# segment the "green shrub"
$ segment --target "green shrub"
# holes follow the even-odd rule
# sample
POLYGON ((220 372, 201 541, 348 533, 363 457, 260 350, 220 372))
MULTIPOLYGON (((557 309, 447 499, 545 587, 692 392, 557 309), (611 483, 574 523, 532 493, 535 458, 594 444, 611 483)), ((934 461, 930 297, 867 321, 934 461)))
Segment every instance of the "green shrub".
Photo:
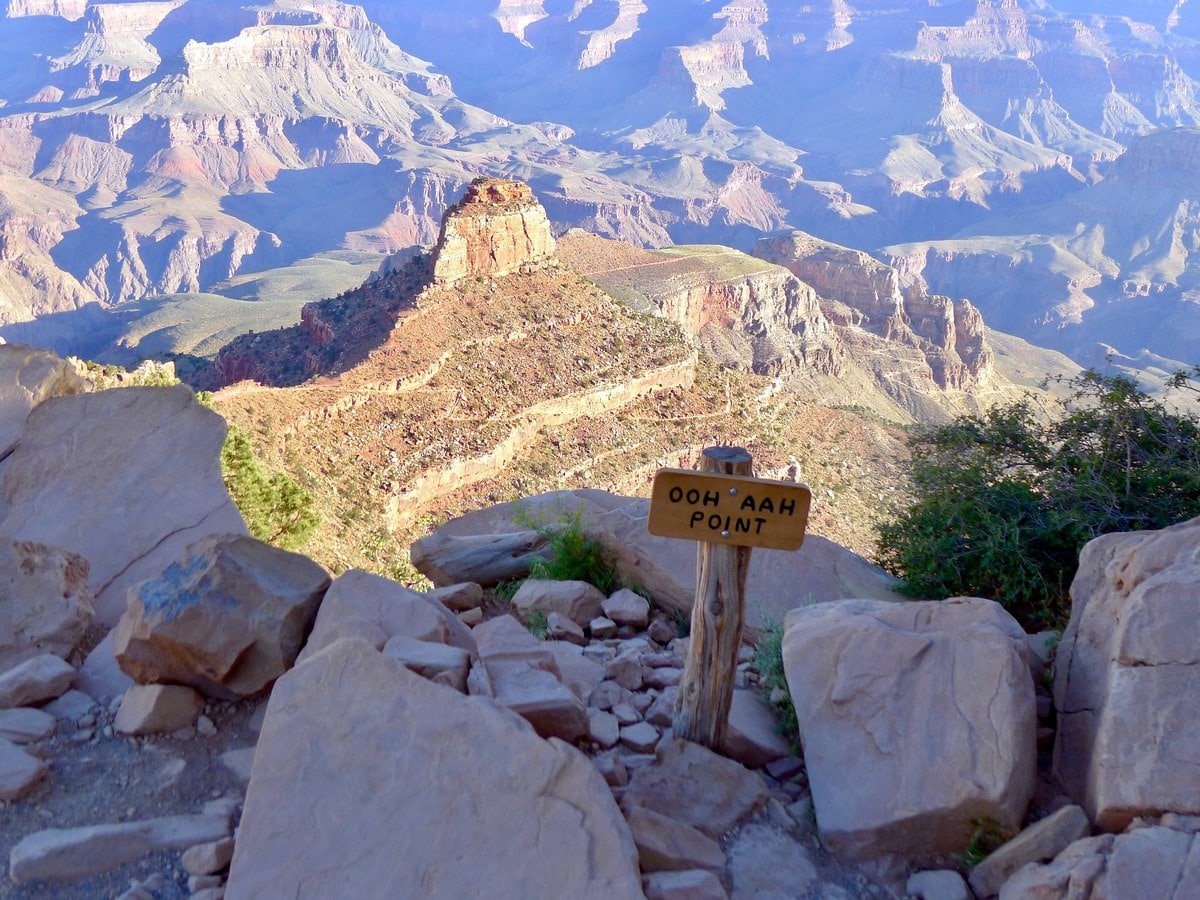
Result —
POLYGON ((539 640, 549 640, 551 632, 547 617, 543 612, 536 610, 532 610, 526 614, 524 621, 525 626, 534 637, 539 640))
POLYGON ((917 502, 879 529, 880 560, 904 581, 904 591, 915 596, 979 595, 1000 601, 1029 631, 1063 625, 1070 611, 1069 589, 1083 544, 1102 533, 1163 527, 1200 514, 1200 421, 1194 415, 1174 413, 1127 378, 1090 372, 1069 382, 1074 389, 1057 418, 1041 417, 1028 399, 994 410, 981 417, 964 417, 916 437, 910 470, 917 502))
POLYGON ((549 524, 535 520, 525 513, 518 514, 517 520, 547 538, 545 557, 534 560, 530 567, 530 577, 537 579, 586 581, 608 596, 620 585, 616 568, 601 544, 586 533, 583 518, 583 510, 581 508, 558 521, 549 524))
POLYGON ((780 622, 765 616, 762 633, 755 645, 750 665, 759 674, 759 691, 762 699, 774 709, 777 717, 776 731, 791 743, 793 753, 800 754, 800 739, 797 715, 790 694, 783 665, 782 648, 784 629, 780 622))
POLYGON ((241 513, 253 537, 287 550, 298 548, 309 538, 319 522, 312 495, 284 472, 269 473, 254 456, 247 435, 239 428, 230 422, 221 454, 221 469, 227 490, 241 513))

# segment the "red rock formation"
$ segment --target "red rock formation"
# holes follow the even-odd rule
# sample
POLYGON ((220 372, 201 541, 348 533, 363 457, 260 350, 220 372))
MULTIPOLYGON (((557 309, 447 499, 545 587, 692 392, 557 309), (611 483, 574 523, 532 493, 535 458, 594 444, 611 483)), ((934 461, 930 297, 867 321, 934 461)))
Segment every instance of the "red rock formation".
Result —
POLYGON ((535 268, 553 259, 555 243, 546 214, 528 186, 519 182, 502 179, 481 177, 472 182, 463 198, 446 212, 435 253, 434 280, 436 284, 449 284, 467 277, 495 277, 535 268))
POLYGON ((863 252, 822 241, 803 232, 793 232, 785 236, 760 239, 754 255, 783 266, 815 289, 830 320, 840 327, 858 327, 889 340, 916 348, 924 355, 934 382, 943 389, 968 390, 991 377, 995 357, 985 338, 983 321, 979 311, 966 300, 953 301, 946 297, 929 293, 923 280, 917 279, 905 290, 901 290, 900 273, 863 252))

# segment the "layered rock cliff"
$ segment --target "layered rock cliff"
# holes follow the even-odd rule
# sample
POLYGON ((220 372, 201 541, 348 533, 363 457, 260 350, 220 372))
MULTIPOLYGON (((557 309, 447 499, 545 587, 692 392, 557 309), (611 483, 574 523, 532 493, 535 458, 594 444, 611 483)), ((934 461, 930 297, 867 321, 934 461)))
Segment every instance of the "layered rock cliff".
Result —
POLYGON ((802 232, 792 232, 786 235, 759 240, 754 255, 788 269, 815 290, 829 319, 844 328, 857 327, 892 342, 919 350, 935 384, 944 390, 969 390, 987 383, 994 371, 994 353, 986 341, 982 316, 970 302, 931 294, 921 278, 902 289, 899 272, 863 252, 829 243, 802 232))
POLYGON ((434 284, 451 284, 463 278, 501 276, 536 268, 554 259, 555 242, 545 211, 533 196, 531 189, 523 183, 502 179, 481 177, 471 182, 463 198, 446 212, 435 251, 434 284))
POLYGON ((816 293, 781 267, 766 264, 730 248, 707 245, 683 246, 648 252, 573 230, 560 241, 562 259, 610 292, 639 309, 651 311, 679 324, 707 354, 726 367, 750 370, 762 375, 789 375, 802 368, 824 375, 840 375, 845 351, 819 306, 816 293))

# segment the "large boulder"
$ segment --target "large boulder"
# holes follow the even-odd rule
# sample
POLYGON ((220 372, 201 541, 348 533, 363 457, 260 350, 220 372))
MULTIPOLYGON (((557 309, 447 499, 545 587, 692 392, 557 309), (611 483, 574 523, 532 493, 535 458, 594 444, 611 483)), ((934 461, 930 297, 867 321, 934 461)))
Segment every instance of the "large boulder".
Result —
MULTIPOLYGON (((587 533, 603 544, 625 582, 638 585, 658 607, 690 616, 695 594, 696 543, 651 535, 646 528, 650 500, 620 496, 599 490, 583 489, 548 493, 476 511, 446 523, 429 536, 413 543, 412 562, 438 586, 466 580, 486 585, 528 574, 529 563, 545 552, 544 536, 528 529, 531 521, 546 527, 578 515, 587 533)), ((869 598, 893 601, 906 599, 896 592, 897 580, 856 554, 816 535, 808 535, 799 551, 754 550, 747 589, 746 627, 751 633, 762 628, 767 618, 779 622, 787 611, 799 605, 851 598, 869 598)))
POLYGON ((198 403, 188 386, 127 388, 49 399, 32 410, 3 475, 3 498, 8 511, 0 525, 0 537, 60 546, 88 560, 97 622, 113 625, 124 612, 129 587, 158 575, 194 541, 212 533, 246 534, 246 526, 223 484, 218 460, 226 428, 220 416, 198 403))
POLYGON ((1170 811, 1200 815, 1200 780, 1195 775, 1200 762, 1200 643, 1196 634, 1200 616, 1200 522, 1199 518, 1160 531, 1105 535, 1085 545, 1071 590, 1073 612, 1058 651, 1055 686, 1058 723, 1053 772, 1099 828, 1118 832, 1134 817, 1170 811))
POLYGON ((0 540, 0 671, 43 653, 51 653, 65 659, 83 636, 93 617, 93 593, 88 581, 89 564, 77 555, 54 547, 26 541, 0 540))
POLYGON ((377 896, 455 898, 485 894, 493 898, 632 898, 641 896, 636 850, 627 826, 602 777, 585 756, 562 742, 541 740, 524 721, 489 702, 422 679, 360 640, 342 640, 313 656, 279 680, 272 693, 254 761, 226 894, 228 900, 265 896, 328 897, 377 896))
POLYGON ((301 555, 280 550, 250 537, 216 534, 191 545, 182 559, 171 564, 158 578, 147 581, 130 592, 128 609, 113 632, 114 653, 122 670, 140 684, 173 683, 192 686, 208 696, 233 699, 254 695, 267 687, 294 663, 331 580, 323 568, 301 555))
POLYGON ((1014 619, 992 600, 963 599, 898 604, 869 600, 849 600, 791 611, 786 618, 783 653, 786 676, 797 714, 818 825, 827 847, 844 858, 861 859, 897 854, 919 864, 938 864, 966 849, 977 821, 991 820, 1002 829, 1017 830, 1035 790, 1036 763, 1034 686, 1026 658, 1024 634, 1014 619))
POLYGON ((89 385, 72 364, 60 358, 51 351, 20 344, 2 344, 0 348, 0 459, 4 458, 16 444, 31 410, 45 400, 87 392, 89 385))

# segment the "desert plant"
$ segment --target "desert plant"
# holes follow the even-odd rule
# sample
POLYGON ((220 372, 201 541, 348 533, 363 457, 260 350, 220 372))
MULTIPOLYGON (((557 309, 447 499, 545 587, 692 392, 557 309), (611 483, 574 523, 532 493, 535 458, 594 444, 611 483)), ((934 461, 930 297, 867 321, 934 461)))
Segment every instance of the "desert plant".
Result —
POLYGON ((915 437, 910 473, 918 501, 879 529, 880 560, 905 581, 904 590, 914 596, 980 595, 1000 601, 1029 630, 1061 626, 1070 612, 1068 591, 1083 544, 1102 533, 1164 527, 1200 513, 1200 418, 1173 412, 1126 377, 1088 373, 1069 382, 1073 390, 1057 417, 1041 416, 1029 398, 994 410, 981 417, 964 417, 915 437))
POLYGON ((525 615, 524 619, 524 623, 526 627, 533 636, 539 640, 549 640, 551 632, 547 617, 543 612, 536 610, 532 610, 525 615))
POLYGON ((759 692, 763 699, 774 709, 777 718, 776 731, 791 743, 793 752, 800 754, 800 738, 797 714, 790 695, 783 664, 782 649, 784 629, 779 621, 763 614, 763 627, 759 638, 756 642, 750 664, 759 676, 759 692))
POLYGON ((965 867, 972 868, 1013 837, 1012 833, 989 816, 978 819, 971 819, 968 824, 971 834, 968 844, 961 858, 965 867))
POLYGON ((607 595, 620 586, 617 570, 601 543, 586 533, 582 507, 563 518, 549 523, 535 519, 522 509, 516 516, 517 521, 537 532, 547 540, 545 556, 534 560, 530 567, 530 577, 537 579, 560 580, 575 580, 588 582, 607 595))
POLYGON ((312 495, 285 473, 267 471, 253 455, 249 439, 241 429, 230 423, 221 453, 221 469, 227 490, 245 520, 251 535, 260 540, 288 550, 301 546, 313 532, 319 522, 312 495))

